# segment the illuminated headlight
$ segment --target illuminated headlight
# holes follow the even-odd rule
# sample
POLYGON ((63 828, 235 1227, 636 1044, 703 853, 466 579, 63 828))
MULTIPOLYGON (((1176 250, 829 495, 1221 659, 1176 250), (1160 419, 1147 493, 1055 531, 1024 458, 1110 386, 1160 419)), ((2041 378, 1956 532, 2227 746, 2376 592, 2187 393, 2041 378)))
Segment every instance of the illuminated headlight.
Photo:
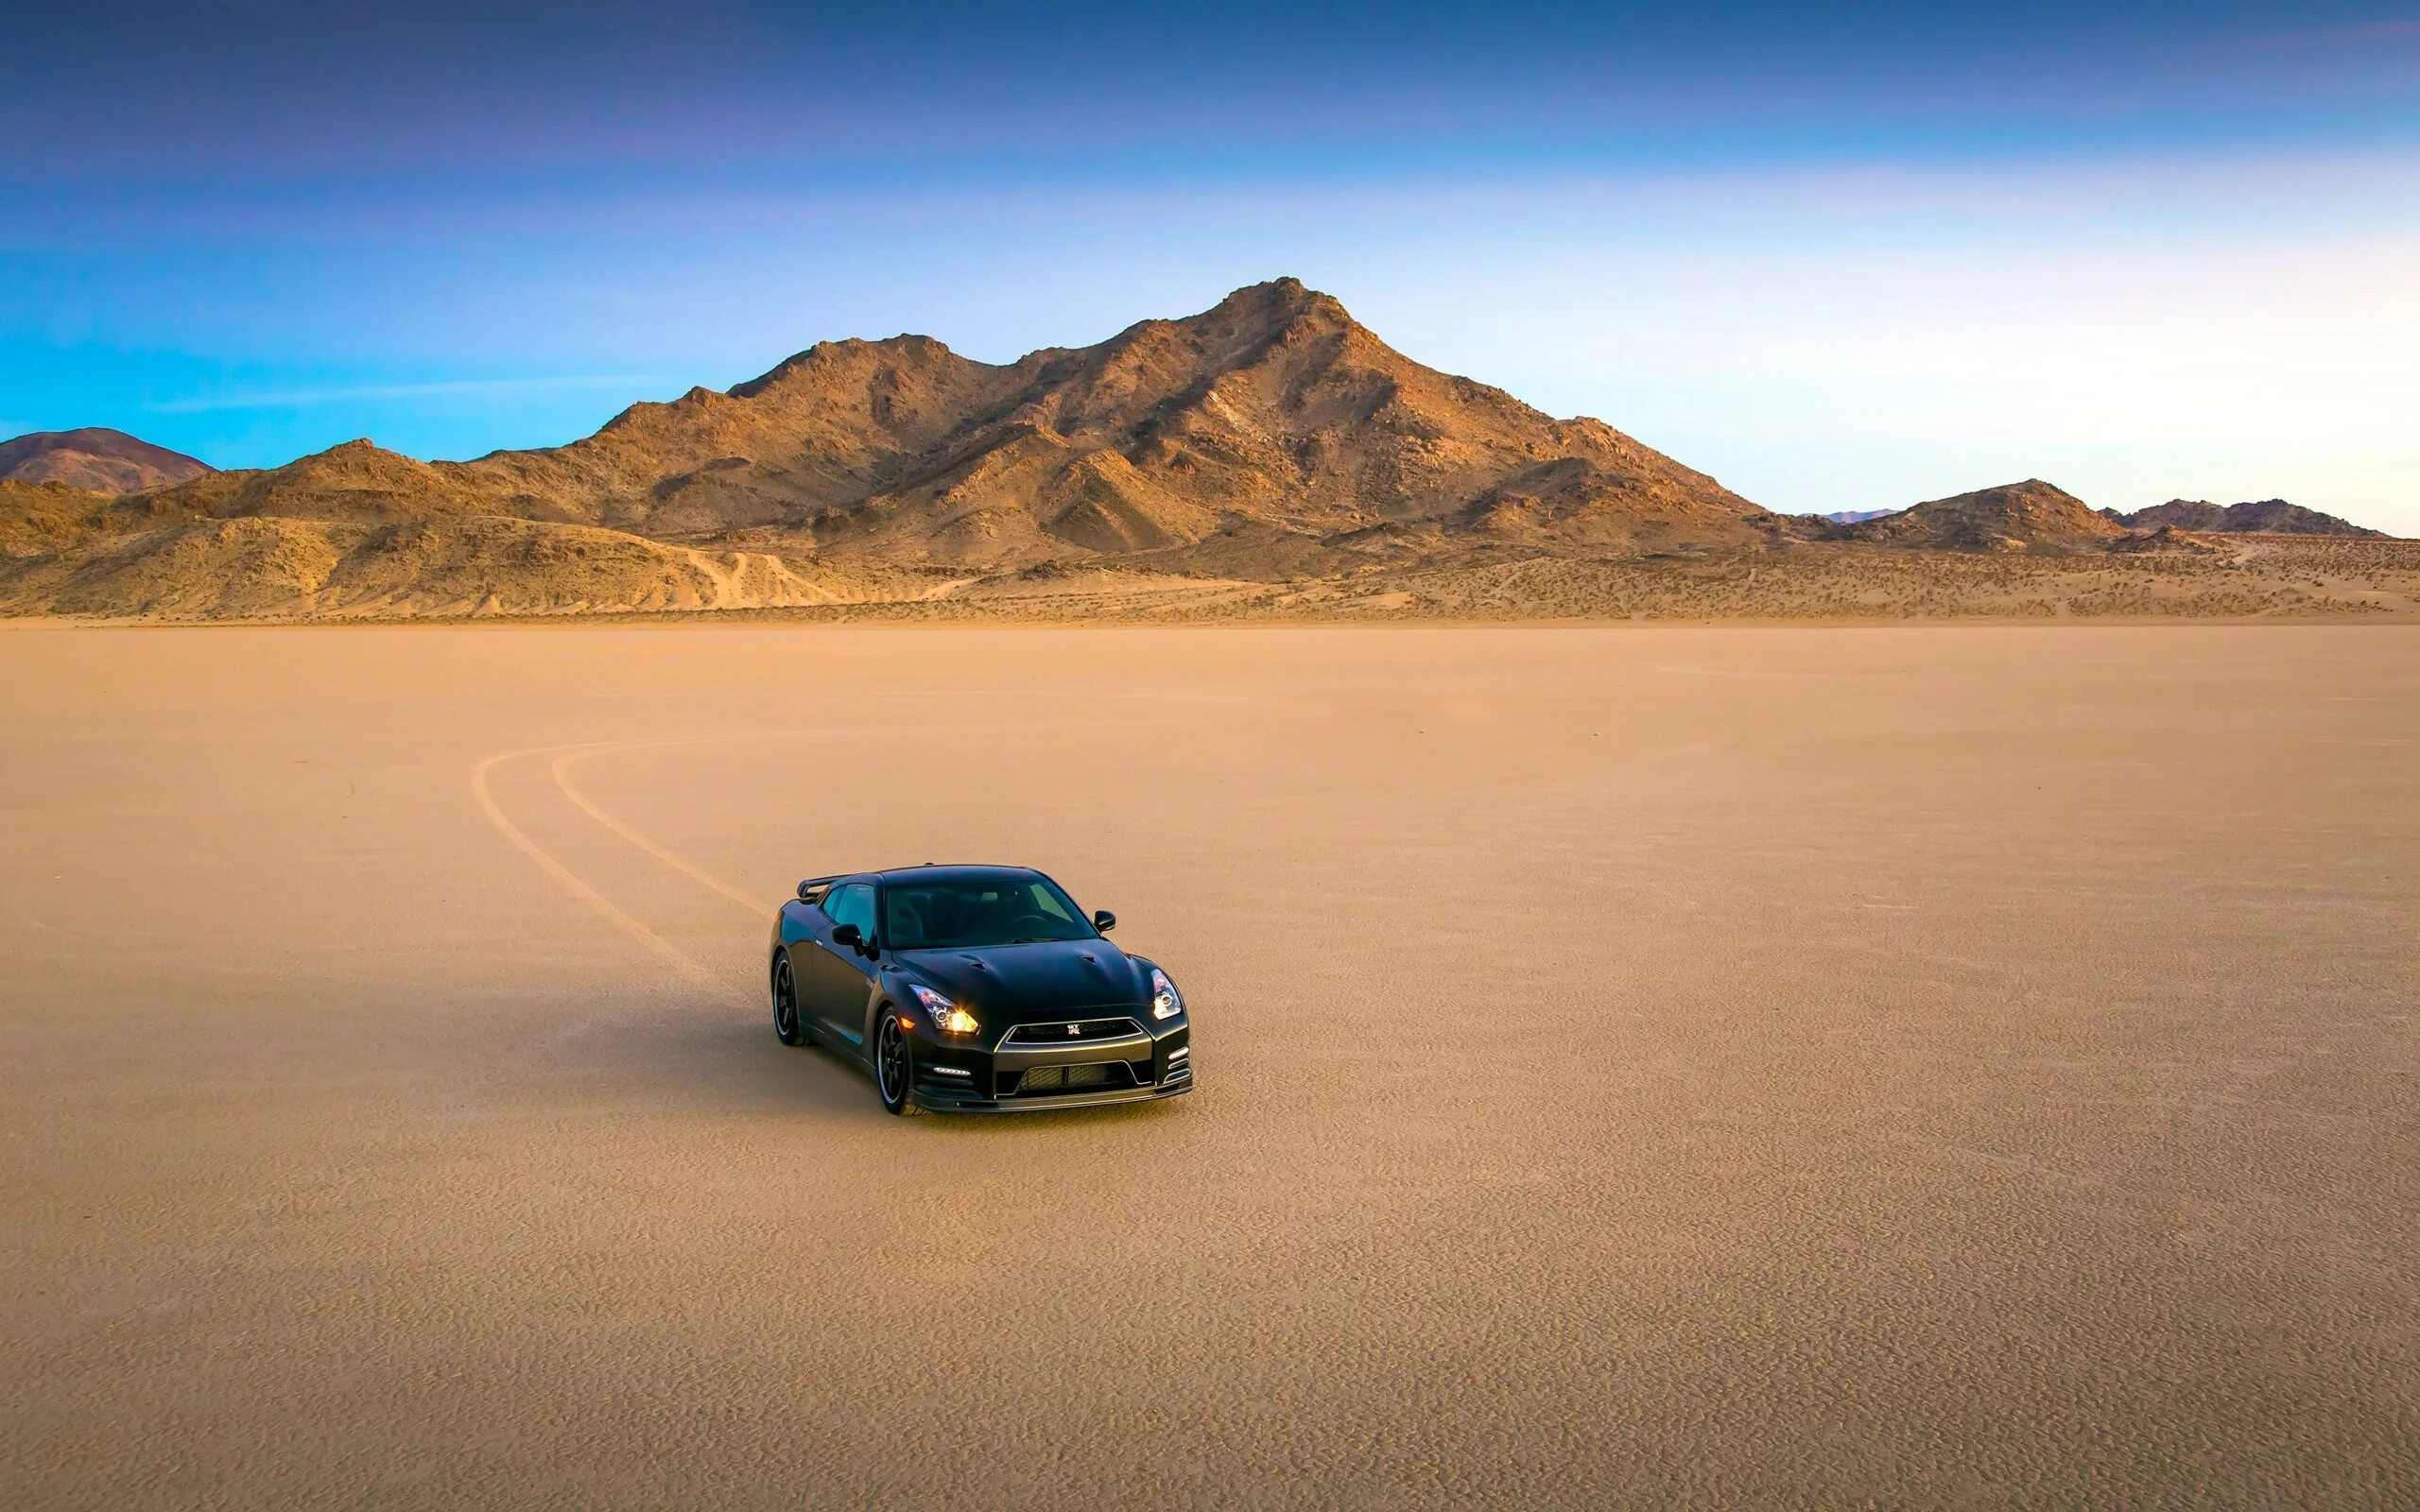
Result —
POLYGON ((1150 974, 1152 991, 1151 1002, 1152 1019, 1162 1021, 1173 1018, 1184 1010, 1183 1000, 1172 983, 1163 971, 1155 967, 1150 974))
POLYGON ((927 987, 911 984, 911 991, 929 1016, 937 1032, 946 1035, 973 1035, 978 1031, 980 1025, 971 1013, 956 1005, 944 995, 927 987))

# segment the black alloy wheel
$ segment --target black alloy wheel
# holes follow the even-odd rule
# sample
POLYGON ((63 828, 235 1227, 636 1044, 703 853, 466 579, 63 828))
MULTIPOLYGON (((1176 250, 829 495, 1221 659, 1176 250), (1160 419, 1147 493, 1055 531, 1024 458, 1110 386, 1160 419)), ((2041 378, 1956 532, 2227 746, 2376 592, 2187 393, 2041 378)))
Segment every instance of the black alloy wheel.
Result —
POLYGON ((908 1116, 923 1112, 910 1099, 909 1091, 912 1070, 911 1044, 903 1022, 895 1014, 883 1019, 877 1040, 875 1068, 878 1090, 886 1110, 895 1115, 908 1116))
POLYGON ((774 1026, 778 1038, 785 1046, 803 1045, 805 1038, 799 1022, 797 995, 789 959, 786 953, 776 957, 771 983, 772 1008, 774 1026))

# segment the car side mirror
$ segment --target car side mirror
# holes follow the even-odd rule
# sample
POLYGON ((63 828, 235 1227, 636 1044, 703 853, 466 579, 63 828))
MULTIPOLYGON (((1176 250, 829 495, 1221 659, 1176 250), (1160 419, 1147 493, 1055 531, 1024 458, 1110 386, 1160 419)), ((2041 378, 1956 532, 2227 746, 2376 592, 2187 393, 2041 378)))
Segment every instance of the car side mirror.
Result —
POLYGON ((1097 910, 1093 916, 1093 921, 1096 931, 1105 936, 1116 926, 1116 917, 1113 912, 1106 910, 1097 910))
POLYGON ((835 944, 862 952, 864 943, 862 932, 858 925, 851 923, 836 925, 831 935, 835 944))

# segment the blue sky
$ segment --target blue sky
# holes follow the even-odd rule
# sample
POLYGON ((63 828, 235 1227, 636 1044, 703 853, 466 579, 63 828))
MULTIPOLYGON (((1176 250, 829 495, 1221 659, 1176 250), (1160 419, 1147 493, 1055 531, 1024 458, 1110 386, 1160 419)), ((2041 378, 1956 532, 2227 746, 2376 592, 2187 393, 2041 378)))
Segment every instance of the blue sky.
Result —
POLYGON ((818 338, 921 330, 985 360, 1099 339, 1137 318, 1199 310, 1235 285, 1289 273, 1333 293, 1399 349, 1563 414, 1597 414, 1778 509, 1877 507, 2034 474, 2120 508, 2175 496, 2284 497, 2420 535, 2420 10, 2375 5, 1941 6, 966 8, 817 9, 706 4, 365 8, 259 4, 55 9, 15 25, 0 94, 0 432, 109 423, 225 465, 267 465, 362 434, 422 457, 570 440, 632 401, 743 380, 818 338))

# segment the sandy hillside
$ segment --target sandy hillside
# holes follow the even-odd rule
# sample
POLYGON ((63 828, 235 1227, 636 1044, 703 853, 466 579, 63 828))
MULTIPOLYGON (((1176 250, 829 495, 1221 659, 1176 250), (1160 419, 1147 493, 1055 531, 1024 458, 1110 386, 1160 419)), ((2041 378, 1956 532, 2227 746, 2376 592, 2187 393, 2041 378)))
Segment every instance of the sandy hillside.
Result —
POLYGON ((0 1452, 11 1505, 127 1508, 277 1505, 2403 1506, 2420 1481, 2420 1129, 2411 1117, 2420 980, 2420 631, 2400 627, 1093 630, 677 626, 645 627, 0 631, 11 717, 0 725, 1 856, 0 1452), (1194 1002, 1201 1091, 1167 1106, 1013 1122, 886 1119, 862 1078, 773 1041, 758 990, 769 906, 809 871, 932 857, 1032 861, 1173 970, 1194 1002))

